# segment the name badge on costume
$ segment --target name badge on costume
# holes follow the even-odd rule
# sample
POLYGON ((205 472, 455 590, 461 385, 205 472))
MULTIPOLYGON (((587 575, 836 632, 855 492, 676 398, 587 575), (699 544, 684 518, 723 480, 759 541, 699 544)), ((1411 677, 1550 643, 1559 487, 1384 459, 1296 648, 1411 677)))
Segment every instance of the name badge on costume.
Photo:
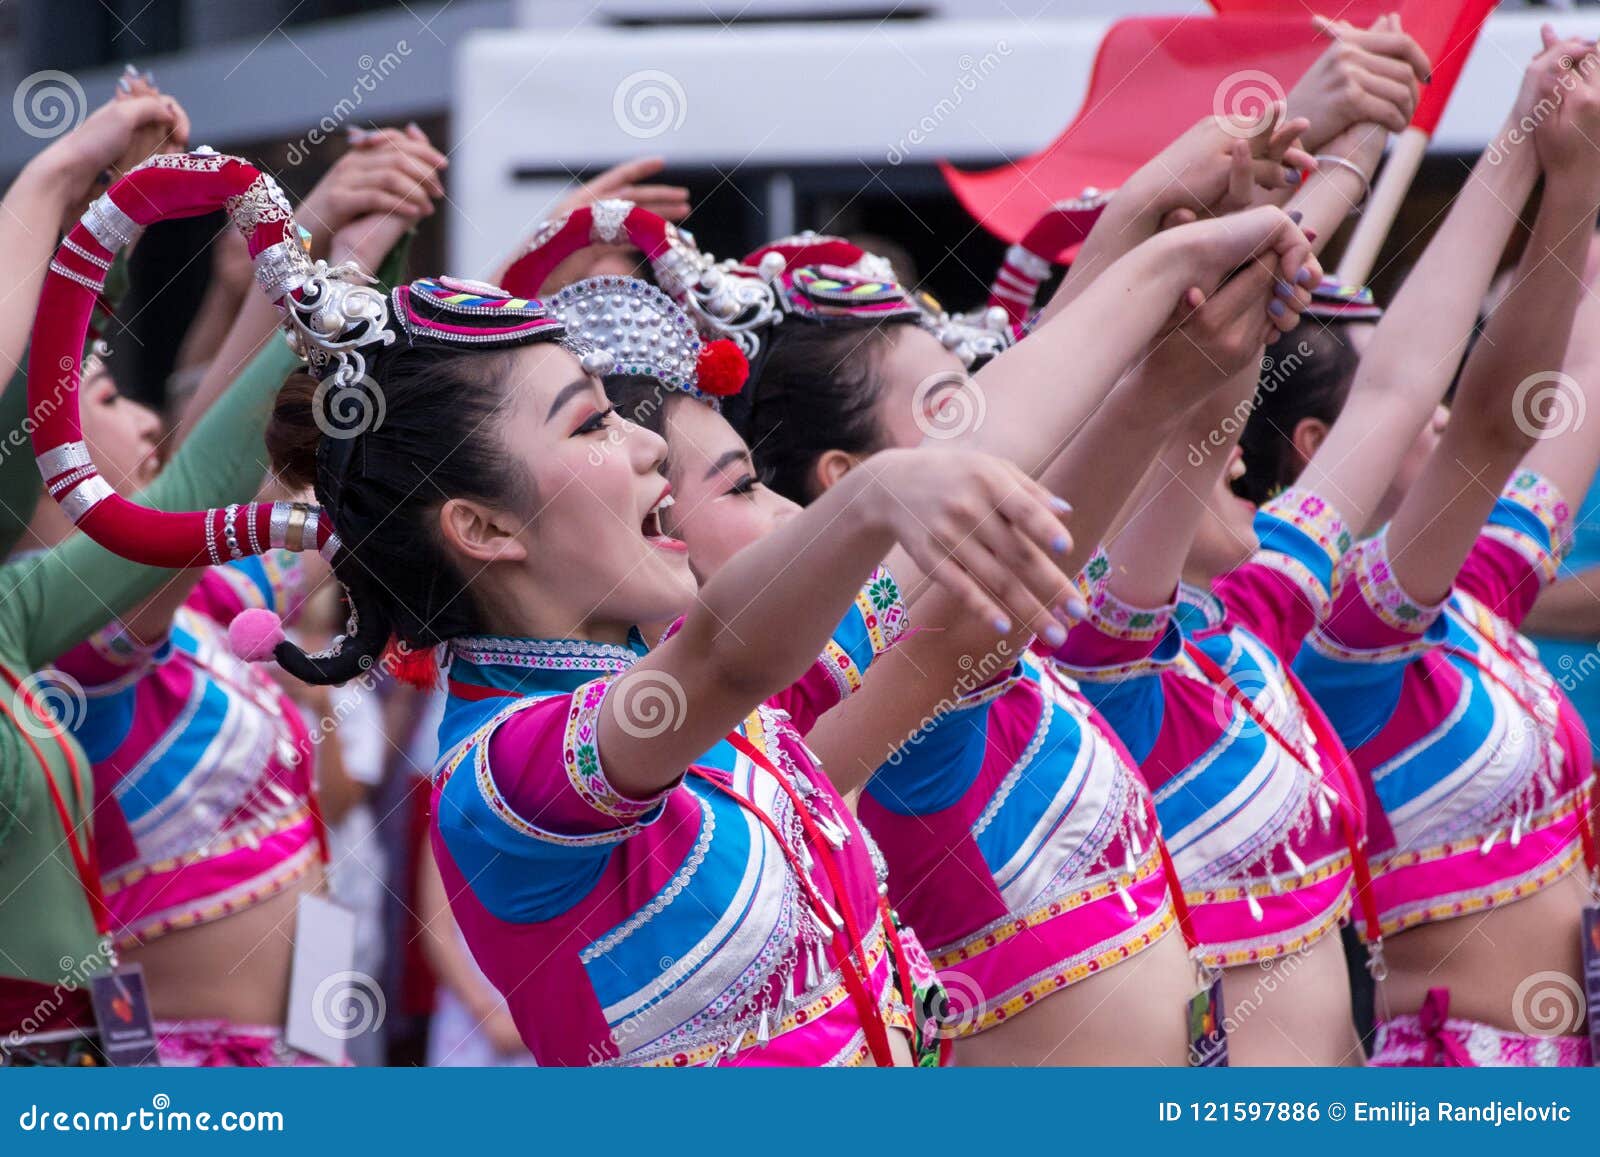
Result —
POLYGON ((97 1028, 101 1053, 110 1066, 159 1066, 160 1062, 152 1015, 149 1004, 142 964, 127 964, 93 977, 89 981, 91 1002, 97 1028))
POLYGON ((1582 914, 1582 955, 1584 984, 1587 1002, 1587 1028, 1591 1052, 1591 1065, 1600 1067, 1600 903, 1591 903, 1584 908, 1582 914))
POLYGON ((1226 1027, 1224 1021, 1221 975, 1217 975, 1191 997, 1187 1006, 1189 1046, 1189 1063, 1191 1067, 1229 1067, 1226 1027))
POLYGON ((301 895, 298 905, 285 1044, 332 1065, 346 1064, 348 1040, 380 1025, 385 1007, 383 995, 374 979, 354 970, 357 921, 351 911, 323 896, 301 895))

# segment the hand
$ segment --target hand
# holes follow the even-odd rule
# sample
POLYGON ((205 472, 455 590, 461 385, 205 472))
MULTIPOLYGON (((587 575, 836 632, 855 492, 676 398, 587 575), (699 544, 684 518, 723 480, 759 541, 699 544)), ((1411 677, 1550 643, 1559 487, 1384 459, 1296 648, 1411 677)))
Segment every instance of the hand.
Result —
POLYGON ((1154 213, 1169 226, 1250 207, 1257 189, 1275 189, 1299 182, 1303 172, 1315 171, 1315 162, 1297 141, 1307 122, 1302 119, 1284 119, 1282 104, 1274 104, 1252 122, 1236 118, 1212 116, 1202 119, 1143 167, 1129 182, 1145 211, 1154 213))
MULTIPOLYGON (((1536 106, 1533 136, 1537 154, 1548 178, 1600 175, 1600 95, 1599 60, 1593 55, 1593 47, 1576 42, 1579 46, 1574 53, 1574 42, 1550 41, 1542 57, 1555 53, 1554 69, 1555 88, 1551 97, 1554 109, 1540 119, 1536 106)), ((1548 71, 1547 60, 1540 68, 1548 71)))
MULTIPOLYGON (((646 178, 660 173, 665 167, 665 158, 653 156, 637 158, 612 167, 576 189, 557 203, 546 220, 558 220, 581 208, 603 199, 624 199, 673 222, 684 220, 690 212, 687 188, 678 186, 640 183, 646 178)), ((555 267, 540 288, 540 296, 547 296, 574 282, 603 274, 635 275, 642 257, 627 245, 592 245, 569 256, 555 267)), ((510 258, 502 262, 489 280, 498 284, 509 267, 527 251, 529 244, 525 240, 510 258)))
POLYGON ((1284 306, 1283 313, 1269 307, 1266 314, 1276 328, 1288 330, 1298 321, 1296 315, 1309 301, 1309 291, 1321 281, 1322 270, 1311 249, 1311 239, 1301 230, 1295 217, 1273 206, 1264 206, 1215 219, 1190 223, 1168 231, 1146 244, 1172 246, 1174 259, 1188 261, 1194 273, 1193 285, 1184 299, 1196 309, 1206 297, 1204 287, 1221 283, 1248 261, 1259 261, 1273 272, 1280 284, 1276 297, 1284 306))
POLYGON ((1534 56, 1525 72, 1509 120, 1526 130, 1527 124, 1539 125, 1548 117, 1550 105, 1559 102, 1574 79, 1571 75, 1579 61, 1595 49, 1592 43, 1577 37, 1562 38, 1558 36, 1551 25, 1545 23, 1541 28, 1542 47, 1534 56))
POLYGON ((1175 314, 1170 327, 1158 337, 1136 369, 1141 391, 1158 390, 1177 395, 1162 402, 1187 408, 1203 401, 1206 393, 1228 381, 1261 357, 1264 345, 1282 330, 1293 327, 1311 297, 1305 289, 1286 290, 1267 263, 1256 259, 1234 275, 1213 294, 1195 305, 1194 290, 1175 314), (1278 301, 1282 314, 1272 311, 1271 301, 1278 301))
POLYGON ((247 295, 254 281, 253 267, 245 241, 238 231, 230 226, 220 230, 214 239, 211 248, 211 269, 212 285, 216 286, 218 291, 239 299, 247 295))
POLYGON ((330 169, 296 210, 296 220, 312 232, 314 251, 327 251, 333 236, 360 218, 372 215, 390 215, 404 220, 407 229, 434 212, 434 200, 445 193, 437 172, 449 163, 414 123, 405 129, 356 130, 351 133, 351 147, 330 169))
POLYGON ((138 93, 121 93, 92 113, 83 123, 42 152, 32 163, 56 174, 62 183, 65 221, 74 221, 100 191, 103 174, 115 181, 152 153, 182 151, 188 147, 189 121, 181 106, 172 98, 144 90, 151 87, 141 79, 138 93))
POLYGON ((1321 33, 1334 42, 1294 85, 1287 98, 1289 111, 1310 121, 1302 140, 1312 152, 1322 152, 1330 140, 1357 124, 1374 123, 1393 133, 1408 127, 1419 99, 1419 85, 1431 79, 1431 64, 1419 44, 1402 30, 1398 14, 1380 16, 1367 30, 1343 21, 1314 15, 1312 19, 1321 33))
POLYGON ((604 199, 625 199, 670 221, 680 221, 687 217, 690 211, 688 190, 684 187, 660 184, 645 184, 641 182, 660 173, 666 166, 665 157, 651 156, 629 160, 606 170, 562 199, 550 213, 551 219, 566 216, 576 209, 604 199))
POLYGON ((1061 518, 1067 506, 1010 462, 972 451, 927 446, 880 452, 866 462, 869 491, 862 497, 926 575, 950 589, 970 611, 1006 635, 1017 622, 1056 645, 1065 639, 1064 619, 1080 619, 1087 612, 1077 591, 1056 560, 1066 558, 1073 544, 1061 518))

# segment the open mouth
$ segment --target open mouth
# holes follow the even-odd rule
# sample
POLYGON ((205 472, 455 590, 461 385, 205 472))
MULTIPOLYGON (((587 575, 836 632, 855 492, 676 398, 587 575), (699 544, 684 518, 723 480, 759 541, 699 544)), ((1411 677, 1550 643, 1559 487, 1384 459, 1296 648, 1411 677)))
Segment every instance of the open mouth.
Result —
POLYGON ((675 501, 669 492, 663 494, 656 504, 645 516, 641 524, 641 531, 646 540, 655 548, 683 553, 687 548, 685 543, 666 534, 662 527, 662 512, 673 505, 675 501))

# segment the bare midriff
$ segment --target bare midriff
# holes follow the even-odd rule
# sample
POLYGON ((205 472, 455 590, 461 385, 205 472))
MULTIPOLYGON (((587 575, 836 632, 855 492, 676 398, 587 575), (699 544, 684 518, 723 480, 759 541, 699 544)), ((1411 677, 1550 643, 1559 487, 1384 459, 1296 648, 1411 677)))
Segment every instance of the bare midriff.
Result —
POLYGON ((1030 1066, 1143 1065, 1184 1066, 1187 1062, 1186 1004, 1195 989, 1195 971, 1181 937, 1174 930, 1132 958, 1053 994, 997 1026, 956 1041, 955 1060, 961 1066, 1030 1066))
POLYGON ((1377 1018, 1418 1012, 1430 988, 1449 989, 1449 1017, 1476 1021, 1512 1032, 1552 1031, 1529 1005, 1528 988, 1518 1010, 1518 988, 1540 973, 1556 973, 1569 978, 1573 992, 1583 992, 1580 948, 1582 907, 1590 898, 1580 871, 1572 871, 1534 894, 1480 913, 1425 924, 1385 938, 1388 979, 1379 987, 1377 1018))
POLYGON ((299 896, 320 890, 324 873, 319 863, 282 891, 241 911, 207 923, 166 933, 147 943, 121 950, 123 961, 143 964, 153 1013, 157 1020, 223 1020, 246 1025, 282 1026, 286 1018, 299 896))

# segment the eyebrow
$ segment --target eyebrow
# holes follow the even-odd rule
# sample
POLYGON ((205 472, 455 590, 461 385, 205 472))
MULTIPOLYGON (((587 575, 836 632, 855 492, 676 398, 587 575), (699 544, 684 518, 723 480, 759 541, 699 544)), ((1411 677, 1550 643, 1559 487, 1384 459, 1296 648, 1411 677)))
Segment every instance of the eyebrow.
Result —
POLYGON ((547 414, 546 422, 554 418, 557 413, 574 398, 586 392, 592 392, 594 388, 594 383, 592 379, 586 377, 575 380, 562 388, 555 398, 547 414))
POLYGON ((734 464, 747 462, 750 460, 748 452, 742 449, 734 449, 726 452, 714 461, 705 476, 707 480, 714 478, 727 467, 734 464))

